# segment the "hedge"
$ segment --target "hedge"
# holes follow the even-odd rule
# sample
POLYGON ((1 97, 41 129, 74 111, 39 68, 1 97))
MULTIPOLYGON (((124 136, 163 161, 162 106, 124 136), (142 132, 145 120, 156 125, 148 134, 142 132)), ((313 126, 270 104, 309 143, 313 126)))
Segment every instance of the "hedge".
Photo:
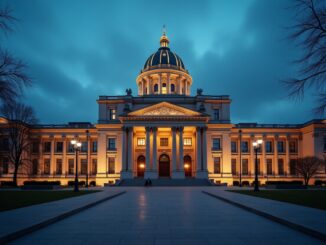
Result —
POLYGON ((37 181, 34 180, 30 181, 24 181, 24 186, 37 185, 61 185, 61 182, 59 181, 37 181))
POLYGON ((266 185, 277 185, 288 184, 299 185, 303 185, 303 181, 294 180, 292 181, 266 181, 266 185))

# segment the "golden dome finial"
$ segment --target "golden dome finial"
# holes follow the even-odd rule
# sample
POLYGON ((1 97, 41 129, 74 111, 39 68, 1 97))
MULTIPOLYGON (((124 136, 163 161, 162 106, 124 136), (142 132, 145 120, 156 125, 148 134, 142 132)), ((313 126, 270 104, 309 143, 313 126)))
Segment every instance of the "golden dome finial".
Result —
POLYGON ((169 43, 169 40, 167 36, 166 35, 166 27, 164 24, 162 30, 162 35, 160 39, 160 46, 163 47, 168 47, 169 43))

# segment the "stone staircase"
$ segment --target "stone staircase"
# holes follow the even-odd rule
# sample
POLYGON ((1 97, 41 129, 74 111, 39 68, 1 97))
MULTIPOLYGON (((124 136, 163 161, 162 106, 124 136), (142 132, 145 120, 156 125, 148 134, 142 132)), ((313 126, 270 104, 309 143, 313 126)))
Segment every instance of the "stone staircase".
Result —
MULTIPOLYGON (((151 179, 152 183, 152 186, 203 186, 212 186, 213 184, 207 179, 196 179, 194 178, 178 179, 164 178, 161 178, 157 179, 151 179)), ((145 181, 147 180, 140 178, 136 178, 134 179, 126 179, 122 180, 119 184, 119 186, 145 186, 145 181)))

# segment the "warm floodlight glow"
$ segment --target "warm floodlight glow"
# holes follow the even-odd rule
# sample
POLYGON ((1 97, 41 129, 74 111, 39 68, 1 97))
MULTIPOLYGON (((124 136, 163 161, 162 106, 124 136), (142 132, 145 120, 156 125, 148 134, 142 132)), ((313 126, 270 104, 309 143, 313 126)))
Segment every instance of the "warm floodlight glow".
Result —
POLYGON ((76 145, 77 147, 81 147, 82 143, 81 142, 77 142, 76 145))
POLYGON ((71 140, 71 144, 74 145, 78 142, 75 140, 71 140))
POLYGON ((188 164, 184 164, 184 168, 187 169, 191 166, 188 164))
POLYGON ((257 142, 258 144, 262 144, 264 142, 262 141, 264 140, 261 139, 257 140, 257 142))
POLYGON ((144 170, 145 166, 144 164, 140 164, 139 166, 142 170, 143 168, 144 170))
POLYGON ((255 148, 258 144, 257 142, 253 142, 252 144, 255 148))

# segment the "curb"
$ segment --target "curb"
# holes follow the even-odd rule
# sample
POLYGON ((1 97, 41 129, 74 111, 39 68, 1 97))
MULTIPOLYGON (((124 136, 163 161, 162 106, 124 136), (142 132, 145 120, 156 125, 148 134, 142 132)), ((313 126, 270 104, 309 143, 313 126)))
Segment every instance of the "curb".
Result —
POLYGON ((4 244, 22 237, 26 235, 41 229, 49 225, 50 225, 74 215, 94 206, 106 201, 114 198, 126 193, 126 191, 123 191, 118 193, 104 198, 89 204, 64 213, 52 218, 46 220, 34 225, 28 227, 9 234, 4 236, 0 237, 0 245, 4 244))
POLYGON ((283 225, 287 227, 305 234, 318 239, 325 242, 326 240, 326 234, 306 227, 289 221, 275 216, 267 213, 247 206, 230 200, 220 196, 219 196, 205 191, 201 191, 205 194, 215 198, 223 201, 239 208, 243 209, 247 211, 275 222, 283 225))

